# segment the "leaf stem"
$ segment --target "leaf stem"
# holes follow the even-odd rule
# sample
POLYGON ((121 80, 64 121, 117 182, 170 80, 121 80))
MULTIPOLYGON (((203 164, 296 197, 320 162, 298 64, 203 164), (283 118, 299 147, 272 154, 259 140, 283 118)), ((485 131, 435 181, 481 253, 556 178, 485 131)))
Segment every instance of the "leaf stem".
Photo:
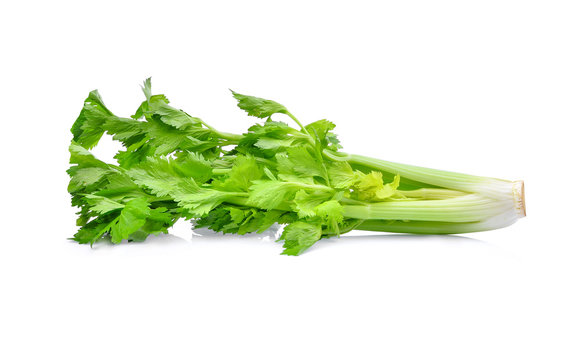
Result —
POLYGON ((217 136, 226 140, 232 141, 234 143, 232 144, 237 144, 243 137, 243 135, 228 133, 229 132, 224 132, 218 131, 212 128, 210 128, 217 136))
POLYGON ((308 134, 307 130, 305 128, 302 124, 293 114, 288 111, 286 111, 285 114, 286 114, 294 121, 298 124, 301 129, 304 133, 308 134))

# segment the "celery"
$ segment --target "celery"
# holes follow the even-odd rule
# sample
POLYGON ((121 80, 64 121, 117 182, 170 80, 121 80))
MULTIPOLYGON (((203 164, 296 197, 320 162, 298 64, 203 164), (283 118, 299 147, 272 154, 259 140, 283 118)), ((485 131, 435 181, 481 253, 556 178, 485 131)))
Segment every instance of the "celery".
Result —
POLYGON ((287 108, 276 102, 232 92, 240 108, 250 115, 267 120, 249 128, 245 134, 233 134, 216 130, 205 122, 171 106, 165 95, 153 95, 149 78, 143 88, 146 99, 130 118, 118 117, 108 110, 97 91, 91 92, 72 128, 73 140, 70 146, 71 160, 69 191, 72 196, 72 204, 80 208, 77 224, 81 227, 73 238, 80 243, 142 241, 150 235, 165 232, 180 218, 191 219, 196 227, 205 227, 226 233, 262 232, 277 223, 286 225, 281 237, 286 255, 298 255, 324 237, 342 234, 354 229, 374 231, 425 234, 448 234, 491 230, 509 225, 525 214, 523 183, 425 168, 339 152, 341 146, 333 130, 335 125, 324 119, 304 126, 287 108), (117 164, 109 164, 96 159, 88 150, 97 145, 105 132, 126 147, 116 155, 117 164), (285 123, 273 121, 270 116, 277 113, 287 115, 301 130, 296 130, 285 123))

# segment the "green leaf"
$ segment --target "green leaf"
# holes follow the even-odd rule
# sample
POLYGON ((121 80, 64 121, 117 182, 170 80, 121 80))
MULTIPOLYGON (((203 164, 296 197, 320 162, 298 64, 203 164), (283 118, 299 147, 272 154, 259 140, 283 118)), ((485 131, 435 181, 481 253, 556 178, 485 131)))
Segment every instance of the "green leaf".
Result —
POLYGON ((365 174, 356 170, 355 175, 354 194, 356 198, 367 201, 371 200, 378 201, 383 201, 392 198, 401 197, 397 191, 400 181, 400 176, 396 175, 391 183, 383 185, 383 177, 382 173, 375 171, 365 174))
POLYGON ((278 175, 278 179, 290 182, 295 182, 307 184, 314 184, 314 180, 312 175, 299 174, 295 172, 294 162, 290 160, 287 155, 282 153, 278 153, 275 157, 277 166, 278 175))
POLYGON ((152 116, 154 114, 158 115, 162 122, 181 130, 194 126, 201 127, 201 123, 199 118, 192 117, 183 111, 175 108, 169 105, 169 101, 166 96, 162 94, 158 95, 152 95, 151 86, 151 78, 149 78, 144 82, 143 91, 146 97, 146 102, 138 110, 135 116, 146 115, 152 116))
POLYGON ((212 164, 204 158, 201 154, 188 151, 184 151, 176 154, 176 160, 172 162, 173 168, 178 175, 194 179, 197 183, 202 184, 208 181, 212 176, 212 164))
POLYGON ((297 221, 286 226, 281 236, 280 240, 284 240, 284 250, 282 254, 295 256, 300 254, 310 247, 320 239, 322 234, 321 224, 308 223, 301 221, 297 221))
POLYGON ((104 104, 97 90, 93 90, 86 99, 82 110, 71 129, 73 136, 73 140, 84 147, 89 149, 95 146, 103 135, 104 131, 103 125, 109 120, 117 118, 104 104))
POLYGON ((139 187, 127 174, 120 172, 113 173, 109 173, 105 179, 106 179, 107 184, 94 191, 96 195, 105 196, 113 199, 117 199, 121 200, 126 196, 130 196, 135 197, 142 196, 145 194, 139 187))
POLYGON ((243 136, 255 140, 260 139, 264 137, 268 137, 278 139, 285 139, 290 136, 288 135, 297 131, 292 128, 287 123, 279 121, 273 121, 269 119, 262 124, 255 124, 249 128, 247 133, 243 136))
POLYGON ((290 173, 304 176, 313 177, 317 176, 323 179, 326 179, 326 171, 323 163, 316 158, 309 150, 307 147, 295 147, 287 149, 288 159, 290 163, 290 168, 284 168, 285 173, 291 172, 290 173))
POLYGON ((122 240, 130 238, 128 237, 141 228, 146 222, 147 217, 150 215, 149 203, 144 199, 140 198, 129 201, 121 211, 117 221, 111 226, 111 241, 116 244, 121 243, 122 240))
POLYGON ((85 200, 90 206, 91 210, 101 214, 105 214, 110 212, 124 208, 124 205, 120 203, 110 199, 106 197, 90 194, 85 194, 85 200))
POLYGON ((236 207, 229 207, 228 209, 230 213, 230 216, 235 223, 238 224, 242 223, 246 217, 249 211, 247 209, 246 211, 236 207))
POLYGON ((286 124, 287 123, 268 120, 262 125, 258 123, 250 127, 239 142, 236 148, 236 152, 246 154, 250 154, 258 157, 271 158, 278 152, 283 150, 287 144, 296 145, 300 145, 308 141, 306 136, 298 138, 293 137, 291 142, 291 135, 298 132, 286 124))
POLYGON ((196 126, 200 126, 200 119, 189 115, 183 111, 173 108, 163 101, 159 101, 151 102, 150 103, 149 111, 156 114, 160 116, 161 121, 178 129, 185 129, 189 127, 196 126))
POLYGON ((263 176, 263 172, 256 162, 254 158, 250 156, 238 156, 235 161, 230 172, 223 180, 213 183, 214 188, 226 191, 243 192, 248 191, 253 181, 261 179, 263 176))
POLYGON ((329 141, 327 138, 327 133, 331 130, 335 128, 335 124, 327 120, 323 119, 323 120, 316 121, 305 126, 305 128, 317 141, 323 148, 327 147, 329 141))
POLYGON ((209 213, 209 212, 228 199, 236 196, 236 194, 220 191, 208 188, 200 188, 194 192, 175 193, 174 196, 180 207, 186 209, 190 217, 201 217, 209 213))
POLYGON ((163 197, 168 195, 178 190, 179 183, 182 179, 175 173, 168 158, 149 157, 143 162, 135 166, 127 171, 128 175, 132 178, 134 182, 150 190, 158 196, 163 197))
POLYGON ((95 158, 87 149, 73 141, 69 146, 70 158, 70 164, 77 164, 81 167, 99 167, 109 169, 110 167, 109 165, 95 158))
POLYGON ((110 169, 105 169, 101 167, 86 167, 82 168, 76 167, 70 172, 71 178, 68 189, 69 192, 77 192, 88 187, 97 183, 103 179, 107 174, 111 173, 110 169))
POLYGON ((263 211, 264 216, 260 219, 260 223, 258 225, 256 232, 260 233, 265 231, 275 224, 276 223, 281 221, 281 217, 285 214, 283 211, 277 210, 270 210, 266 211, 263 211))
POLYGON ((95 219, 80 228, 74 236, 73 239, 74 240, 81 244, 93 244, 103 237, 106 232, 110 229, 111 223, 102 217, 95 219))
POLYGON ((365 200, 371 200, 375 198, 377 192, 383 189, 383 176, 381 172, 373 171, 366 174, 359 171, 355 172, 356 179, 354 187, 355 189, 355 194, 358 199, 365 200))
POLYGON ((297 213, 299 218, 310 217, 317 215, 316 212, 316 208, 323 203, 328 200, 333 195, 328 192, 324 191, 312 191, 307 193, 305 190, 301 189, 296 194, 293 201, 293 208, 297 213))
POLYGON ((248 115, 253 116, 260 118, 266 118, 276 113, 282 113, 287 114, 288 112, 286 108, 282 105, 274 101, 260 98, 252 96, 244 95, 231 90, 232 93, 235 99, 238 100, 238 107, 248 113, 248 115))
POLYGON ((283 149, 289 147, 293 145, 295 141, 293 138, 279 139, 272 138, 268 137, 263 137, 257 140, 254 146, 263 149, 272 150, 276 150, 283 149))
POLYGON ((348 162, 344 161, 332 161, 327 167, 327 169, 331 186, 338 189, 347 189, 351 187, 355 181, 354 173, 351 167, 348 162))
POLYGON ((344 210, 342 205, 336 200, 329 200, 317 206, 314 210, 317 216, 322 218, 327 228, 334 232, 338 236, 340 232, 339 229, 339 225, 343 220, 343 214, 344 210))
POLYGON ((290 200, 301 187, 299 184, 269 180, 256 180, 250 187, 250 195, 248 201, 248 203, 254 206, 270 210, 283 206, 283 202, 290 200))
POLYGON ((143 140, 146 134, 146 129, 147 123, 142 121, 131 119, 115 117, 116 118, 108 118, 104 126, 108 134, 112 135, 114 140, 117 140, 122 142, 124 146, 128 147, 143 140))
POLYGON ((225 233, 235 233, 238 227, 236 223, 232 220, 229 209, 226 207, 221 206, 212 210, 207 214, 200 216, 197 220, 193 222, 195 228, 208 228, 214 231, 219 232, 221 231, 225 233), (234 231, 230 230, 234 227, 234 231))
POLYGON ((142 90, 146 98, 146 101, 149 102, 152 96, 152 92, 151 87, 152 89, 151 80, 151 76, 144 81, 142 88, 142 90))
POLYGON ((394 197, 397 193, 397 189, 399 186, 400 180, 400 176, 398 173, 394 178, 394 179, 391 183, 383 185, 381 189, 378 190, 375 194, 376 198, 382 200, 383 200, 394 197))
POLYGON ((331 132, 327 133, 327 135, 328 144, 327 148, 333 151, 337 151, 343 147, 340 144, 340 142, 336 134, 331 132))

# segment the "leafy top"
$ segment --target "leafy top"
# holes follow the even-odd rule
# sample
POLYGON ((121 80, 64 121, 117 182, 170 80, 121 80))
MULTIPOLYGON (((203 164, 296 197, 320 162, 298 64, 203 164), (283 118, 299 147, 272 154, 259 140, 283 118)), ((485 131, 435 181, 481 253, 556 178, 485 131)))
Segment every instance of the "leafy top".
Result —
POLYGON ((193 219, 196 227, 208 227, 216 231, 240 234, 263 231, 276 223, 287 225, 280 239, 285 242, 283 254, 299 255, 323 237, 338 235, 353 228, 357 220, 345 217, 344 206, 346 202, 394 201, 403 198, 398 189, 399 175, 390 183, 384 184, 382 173, 353 170, 348 162, 335 160, 324 155, 327 150, 335 151, 341 146, 332 131, 336 126, 328 120, 319 120, 303 126, 284 106, 274 101, 232 92, 240 108, 252 116, 267 120, 263 123, 252 125, 244 135, 237 135, 219 132, 198 118, 172 106, 165 95, 152 93, 151 79, 147 79, 142 86, 145 99, 130 118, 117 117, 107 108, 96 90, 91 92, 71 130, 73 137, 69 150, 71 155, 69 191, 72 197, 72 204, 80 209, 77 224, 81 227, 74 237, 77 242, 92 244, 102 239, 108 239, 114 243, 143 240, 150 234, 165 232, 180 218, 193 219), (96 145, 105 131, 126 148, 115 155, 119 165, 108 164, 95 158, 88 150, 96 145), (277 113, 287 114, 301 127, 300 132, 283 122, 272 121, 270 117, 277 113))

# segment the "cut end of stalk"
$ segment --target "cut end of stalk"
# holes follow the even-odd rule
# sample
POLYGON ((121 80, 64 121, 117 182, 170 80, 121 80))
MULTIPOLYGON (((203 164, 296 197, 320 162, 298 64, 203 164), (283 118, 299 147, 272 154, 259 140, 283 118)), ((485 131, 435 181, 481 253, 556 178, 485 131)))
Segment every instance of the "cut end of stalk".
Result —
POLYGON ((513 182, 513 196, 515 204, 515 208, 519 217, 525 217, 526 215, 525 197, 524 192, 524 181, 520 180, 513 182))

